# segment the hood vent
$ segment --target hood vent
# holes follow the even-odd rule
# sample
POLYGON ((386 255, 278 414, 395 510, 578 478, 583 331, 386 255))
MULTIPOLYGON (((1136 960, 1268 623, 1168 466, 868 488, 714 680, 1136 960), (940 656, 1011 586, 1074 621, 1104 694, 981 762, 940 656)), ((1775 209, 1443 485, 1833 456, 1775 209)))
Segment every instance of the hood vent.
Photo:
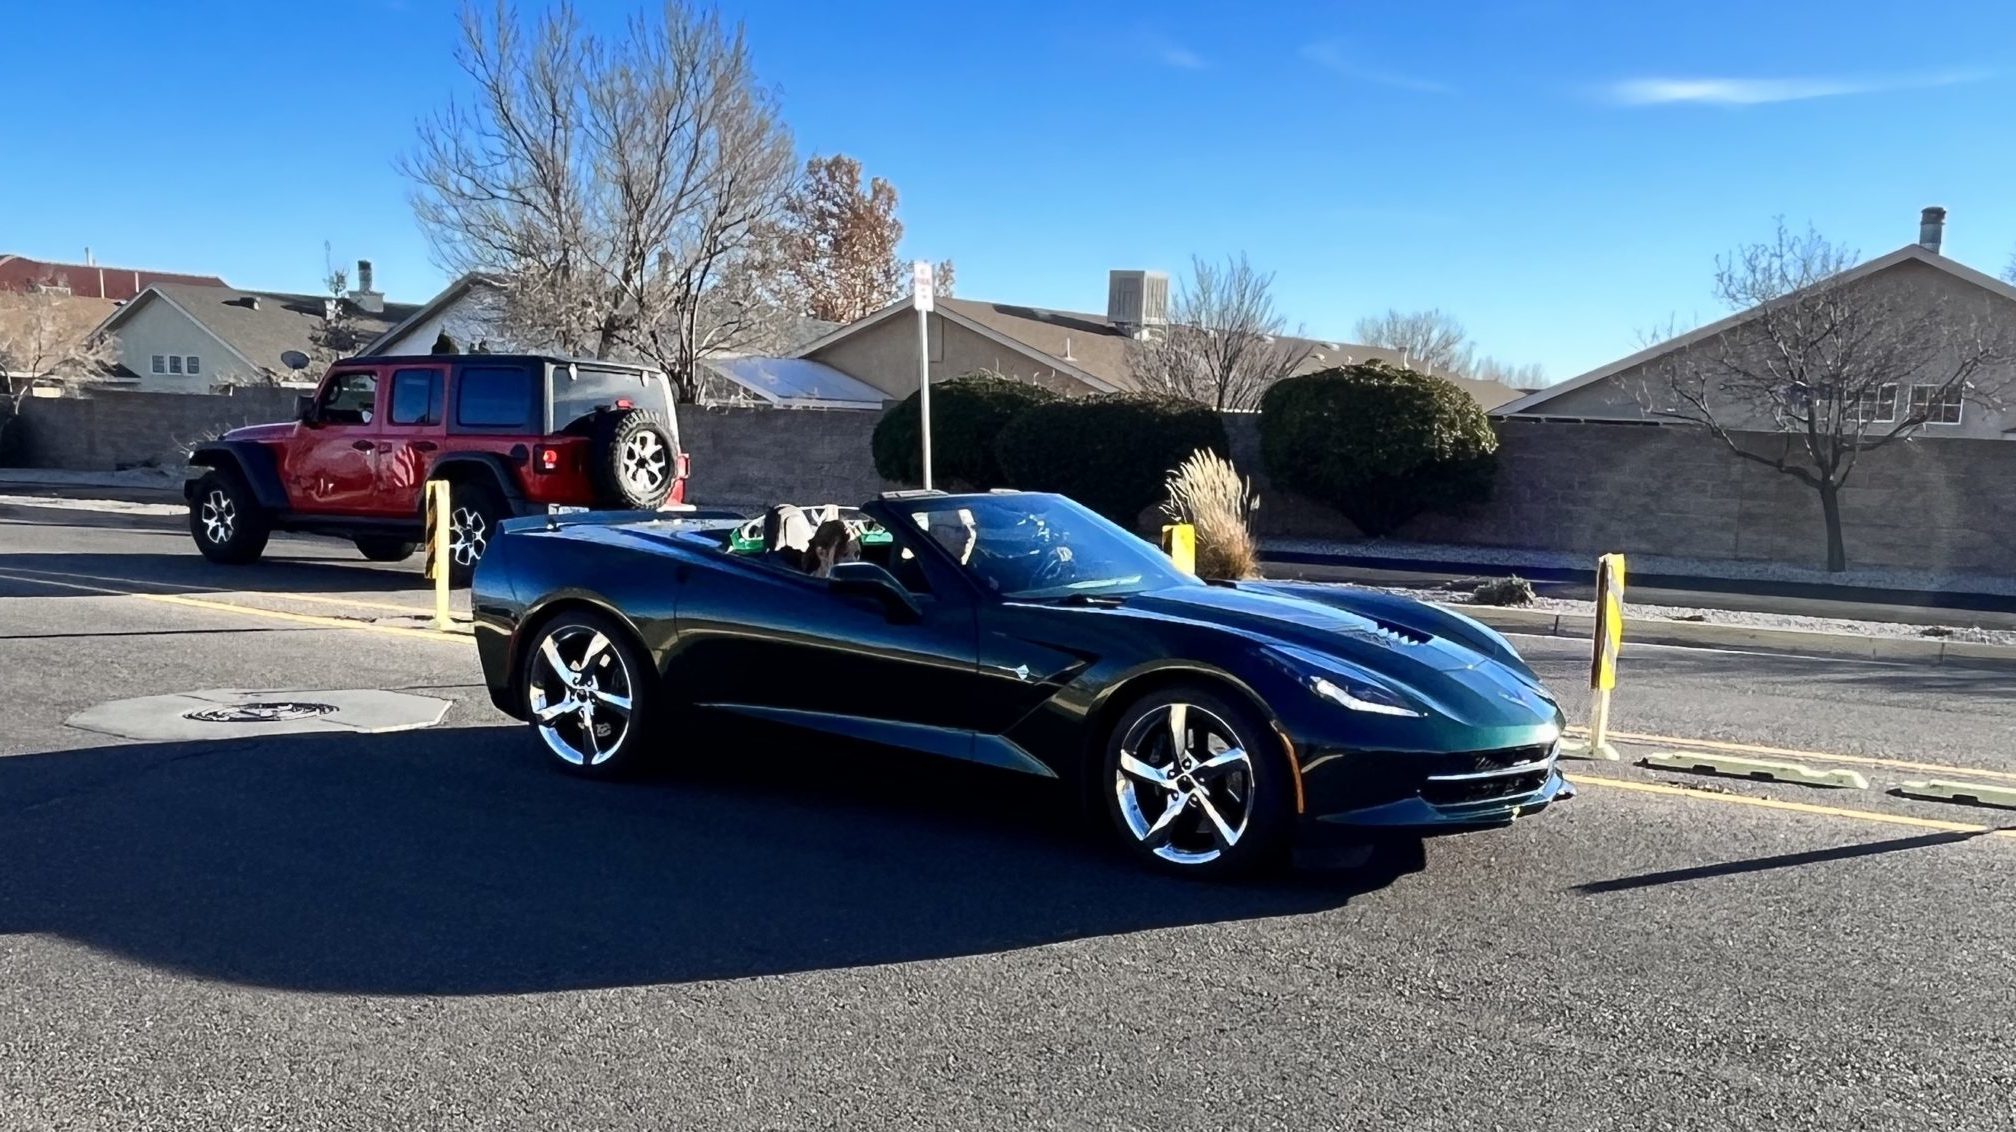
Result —
POLYGON ((1395 643, 1407 645, 1423 645, 1433 640, 1432 636, 1402 625, 1369 617, 1381 637, 1395 643))

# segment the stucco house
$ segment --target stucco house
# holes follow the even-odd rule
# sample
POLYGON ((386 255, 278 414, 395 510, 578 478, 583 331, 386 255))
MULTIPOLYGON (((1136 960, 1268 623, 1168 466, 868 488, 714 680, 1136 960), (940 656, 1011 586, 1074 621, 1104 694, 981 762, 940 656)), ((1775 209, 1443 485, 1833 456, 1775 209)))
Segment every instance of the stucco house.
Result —
MULTIPOLYGON (((938 298, 928 319, 928 365, 933 383, 984 369, 1032 382, 1065 394, 1108 393, 1140 389, 1128 365, 1128 348, 1131 341, 1157 334, 1168 322, 1169 278, 1164 272, 1116 269, 1108 274, 1108 309, 1103 315, 959 298, 938 298)), ((907 297, 805 345, 795 357, 824 364, 898 399, 910 395, 917 387, 918 347, 914 313, 907 297)), ((1297 374, 1370 360, 1404 364, 1397 351, 1346 342, 1292 339, 1307 351, 1297 374)), ((1498 382, 1447 376, 1488 409, 1519 398, 1519 391, 1498 382)))
MULTIPOLYGON (((1900 320, 1939 319, 1953 327, 1954 351, 1974 351, 1987 341, 2000 355, 1974 374, 1972 382, 1984 395, 1958 395, 1949 382, 1914 386, 1908 374, 1870 391, 1856 409, 1874 432, 1919 410, 1928 414, 1915 436, 1928 440, 1960 438, 2005 440, 2016 438, 2016 410, 2004 404, 2016 388, 2016 287, 1942 254, 1946 210, 1927 207, 1921 216, 1919 240, 1814 284, 1814 289, 1861 288, 1857 305, 1864 311, 1892 312, 1900 320)), ((1550 421, 1657 423, 1673 385, 1667 374, 1690 365, 1690 352, 1705 365, 1726 334, 1741 332, 1764 308, 1747 309, 1495 408, 1495 417, 1550 421)), ((1731 419, 1729 427, 1760 433, 1780 431, 1772 421, 1731 419)), ((1942 378, 1954 371, 1935 354, 1925 376, 1942 378)))
POLYGON ((126 387, 146 392, 207 393, 232 386, 313 383, 320 374, 296 370, 287 363, 293 355, 316 357, 334 324, 361 342, 407 319, 417 308, 407 304, 388 303, 373 289, 369 262, 359 262, 358 287, 341 298, 274 292, 249 291, 218 285, 156 282, 114 311, 97 329, 117 342, 119 375, 126 387))

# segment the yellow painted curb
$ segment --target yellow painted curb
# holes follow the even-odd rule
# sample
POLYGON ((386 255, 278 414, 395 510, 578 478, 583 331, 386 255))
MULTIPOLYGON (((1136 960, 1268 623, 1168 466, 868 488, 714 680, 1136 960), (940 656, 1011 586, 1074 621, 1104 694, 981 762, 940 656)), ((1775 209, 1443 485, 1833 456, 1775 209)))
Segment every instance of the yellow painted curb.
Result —
POLYGON ((1736 793, 1710 793, 1699 789, 1662 783, 1640 782, 1577 774, 1572 779, 1576 786, 1596 785, 1604 789, 1619 789, 1631 792, 1686 798, 1707 803, 1742 806, 1810 815, 1850 819, 1874 823, 1961 833, 1971 833, 1997 838, 2016 838, 2016 830, 1923 818, 1908 815, 1819 805, 1736 793))
POLYGON ((1639 762, 1647 767, 1834 788, 1868 789, 1868 780, 1858 772, 1844 769, 1810 767, 1800 763, 1751 759, 1711 752, 1664 751, 1645 755, 1639 762))

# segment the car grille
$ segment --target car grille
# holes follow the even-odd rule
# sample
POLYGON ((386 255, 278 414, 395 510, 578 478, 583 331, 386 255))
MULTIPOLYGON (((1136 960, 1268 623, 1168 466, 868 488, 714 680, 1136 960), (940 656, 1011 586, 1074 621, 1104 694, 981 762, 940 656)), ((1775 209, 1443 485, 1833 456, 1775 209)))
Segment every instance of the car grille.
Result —
POLYGON ((1420 790, 1422 800, 1439 807, 1463 807, 1511 800, 1534 793, 1543 788, 1555 761, 1556 745, 1548 744, 1475 752, 1448 757, 1445 772, 1427 777, 1420 790))

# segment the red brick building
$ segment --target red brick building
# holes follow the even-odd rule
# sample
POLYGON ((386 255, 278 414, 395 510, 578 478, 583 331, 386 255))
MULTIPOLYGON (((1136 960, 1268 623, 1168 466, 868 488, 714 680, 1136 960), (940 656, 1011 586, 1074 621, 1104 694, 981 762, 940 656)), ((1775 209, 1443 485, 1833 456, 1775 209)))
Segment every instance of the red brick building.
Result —
POLYGON ((159 283, 187 283, 223 287, 226 283, 219 277, 114 267, 98 264, 63 263, 38 260, 0 252, 0 292, 26 292, 40 284, 67 286, 73 296, 121 301, 132 299, 149 286, 159 283))

